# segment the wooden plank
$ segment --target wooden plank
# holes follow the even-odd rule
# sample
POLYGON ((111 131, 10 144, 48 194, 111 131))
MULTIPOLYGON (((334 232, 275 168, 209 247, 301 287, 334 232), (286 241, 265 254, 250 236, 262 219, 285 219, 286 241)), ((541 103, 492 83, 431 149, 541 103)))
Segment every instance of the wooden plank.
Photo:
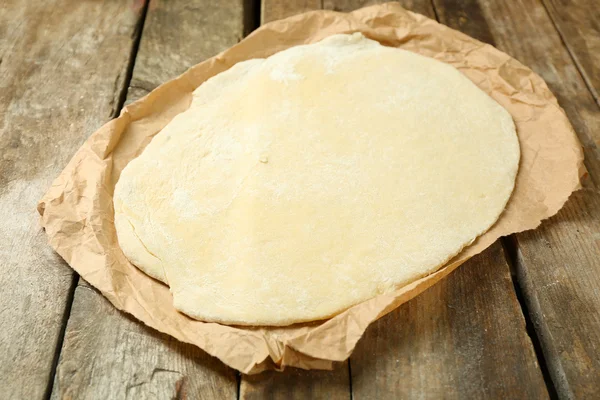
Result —
POLYGON ((559 214, 534 231, 517 235, 518 250, 517 269, 518 277, 532 315, 533 324, 540 339, 552 378, 561 398, 596 398, 600 392, 600 299, 600 201, 597 189, 587 189, 573 195, 568 204, 559 214))
POLYGON ((98 292, 86 283, 78 286, 57 371, 52 399, 148 399, 178 399, 182 398, 203 399, 236 399, 237 386, 235 372, 216 359, 209 356, 196 347, 184 344, 169 336, 145 327, 135 319, 118 311, 98 292))
MULTIPOLYGON (((76 290, 55 380, 53 398, 171 398, 218 399, 235 398, 237 394, 237 381, 235 371, 227 367, 195 346, 185 344, 144 326, 127 315, 117 311, 98 293, 85 282, 81 282, 76 290)), ((163 82, 177 76, 188 68, 236 43, 243 34, 244 9, 242 0, 229 0, 216 3, 204 0, 174 0, 166 1, 151 0, 147 15, 126 101, 131 102, 150 91, 163 82)))
POLYGON ((284 18, 308 11, 321 9, 322 1, 320 0, 303 0, 283 1, 263 0, 261 3, 261 24, 263 24, 275 20, 284 18))
MULTIPOLYGON (((532 345, 525 328, 525 322, 511 282, 510 270, 500 244, 496 243, 492 247, 462 266, 448 278, 370 327, 351 357, 352 385, 354 399, 438 397, 451 398, 546 398, 548 394, 532 345)), ((435 19, 435 14, 429 1, 409 1, 404 7, 435 19)), ((472 32, 484 35, 489 31, 481 18, 470 25, 472 32)), ((362 6, 362 2, 346 0, 338 4, 337 9, 345 11, 362 6)))
MULTIPOLYGON (((359 8, 365 7, 371 5, 384 3, 387 1, 381 0, 323 0, 323 8, 343 12, 349 12, 359 8)), ((433 7, 431 1, 417 0, 401 0, 399 2, 405 9, 425 15, 430 16, 434 16, 433 7)))
POLYGON ((127 104, 145 95, 162 83, 179 75, 192 66, 215 55, 243 39, 245 5, 249 1, 239 0, 225 0, 217 3, 205 0, 184 1, 178 0, 174 1, 150 0, 148 13, 127 96, 127 104))
MULTIPOLYGON (((350 360, 353 398, 388 398, 452 396, 460 397, 527 393, 531 398, 545 398, 547 393, 512 285, 509 268, 500 245, 496 244, 493 249, 462 267, 450 278, 373 325, 362 339, 350 360), (419 335, 419 345, 415 345, 414 333, 419 335), (439 341, 446 341, 447 346, 439 346, 439 341), (474 301, 472 291, 477 293, 474 301)), ((295 373, 272 374, 241 379, 241 397, 284 397, 291 391, 299 391, 304 394, 320 393, 323 398, 343 396, 343 380, 329 372, 311 371, 312 380, 298 379, 295 373), (320 391, 323 381, 336 381, 335 390, 328 384, 328 390, 320 391)), ((339 11, 350 11, 372 2, 326 0, 323 7, 339 11)), ((431 2, 417 0, 404 2, 404 7, 430 16, 434 15, 431 2)), ((276 8, 270 2, 266 2, 265 7, 276 8)), ((296 8, 288 2, 284 2, 286 7, 296 8)), ((272 14, 268 14, 271 19, 277 18, 272 14)), ((336 369, 333 373, 343 374, 336 369)))
POLYGON ((341 365, 337 365, 333 371, 325 371, 313 370, 307 371, 293 368, 287 369, 283 372, 269 371, 258 375, 242 376, 240 391, 240 399, 250 400, 269 399, 293 400, 312 399, 343 400, 350 398, 349 376, 346 362, 341 365))
POLYGON ((598 22, 600 18, 600 4, 595 0, 572 0, 567 3, 556 0, 542 0, 563 41, 566 45, 596 100, 600 105, 600 26, 598 22))
MULTIPOLYGON (((347 361, 335 367, 333 371, 304 371, 290 367, 283 372, 267 372, 253 376, 242 375, 240 386, 240 399, 260 399, 264 398, 277 399, 346 399, 350 397, 350 387, 347 361)), ((300 13, 321 8, 321 1, 284 1, 262 0, 261 23, 283 18, 300 13)))
POLYGON ((126 73, 134 40, 136 26, 141 16, 141 8, 122 1, 97 2, 74 0, 27 2, 16 0, 3 0, 0 9, 0 294, 2 301, 0 311, 0 394, 7 399, 34 399, 44 397, 51 381, 54 364, 74 286, 74 273, 47 244, 47 238, 40 228, 36 208, 37 202, 76 150, 91 133, 114 114, 126 73))
POLYGON ((447 278, 371 326, 351 357, 353 399, 407 398, 434 398, 455 399, 478 398, 502 399, 517 398, 538 399, 547 398, 547 391, 526 329, 520 306, 513 292, 513 284, 501 245, 497 241, 492 247, 467 262, 447 278))
POLYGON ((443 2, 433 2, 439 21, 470 36, 488 44, 495 45, 494 38, 490 31, 488 24, 483 15, 480 9, 473 0, 464 1, 456 0, 450 0, 443 2))
MULTIPOLYGON (((586 189, 574 194, 557 216, 545 222, 537 230, 516 235, 517 251, 516 270, 552 379, 560 398, 594 398, 600 390, 600 265, 600 251, 598 239, 600 208, 597 183, 600 179, 600 162, 596 145, 600 140, 600 111, 552 24, 542 4, 535 0, 469 1, 470 5, 461 7, 484 16, 497 46, 531 67, 546 80, 564 108, 584 145, 590 178, 586 183, 586 189)), ((456 1, 435 0, 439 15, 445 15, 439 10, 444 8, 449 15, 456 1)))

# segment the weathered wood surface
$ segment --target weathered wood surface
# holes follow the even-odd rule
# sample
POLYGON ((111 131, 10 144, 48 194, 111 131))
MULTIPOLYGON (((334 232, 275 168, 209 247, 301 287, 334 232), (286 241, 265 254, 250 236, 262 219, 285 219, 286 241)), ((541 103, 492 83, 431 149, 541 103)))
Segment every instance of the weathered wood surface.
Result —
MULTIPOLYGON (((371 5, 386 3, 384 0, 323 0, 323 8, 325 9, 343 12, 348 12, 371 5)), ((400 0, 399 2, 405 9, 425 15, 435 19, 433 8, 431 1, 421 0, 400 0)))
POLYGON ((347 363, 343 363, 332 371, 324 371, 314 370, 308 371, 292 368, 288 369, 283 372, 269 371, 258 375, 248 376, 242 376, 240 388, 240 399, 249 400, 271 399, 292 400, 314 399, 343 400, 351 398, 350 380, 347 363))
POLYGON ((567 2, 556 0, 542 0, 556 27, 588 85, 598 104, 600 104, 600 4, 597 0, 574 0, 567 2))
MULTIPOLYGON (((470 25, 470 21, 486 21, 493 43, 539 73, 548 83, 567 113, 585 148, 586 164, 591 176, 586 183, 586 189, 574 194, 557 216, 545 222, 536 230, 516 235, 517 249, 517 274, 556 389, 561 398, 594 398, 600 391, 600 274, 600 250, 598 233, 600 229, 600 206, 597 183, 600 179, 600 163, 596 143, 600 143, 600 111, 542 4, 536 0, 455 1, 435 0, 434 4, 443 22, 460 29, 470 25), (464 24, 455 23, 459 18, 451 11, 457 8, 459 2, 464 24)), ((588 26, 596 22, 584 20, 593 17, 593 10, 586 16, 582 16, 581 26, 588 26)), ((574 13, 570 5, 563 5, 563 13, 574 13)), ((469 27, 466 32, 473 34, 473 30, 469 27)), ((487 42, 490 37, 479 37, 487 42)), ((598 58, 597 54, 589 56, 598 58)))
MULTIPOLYGON (((0 391, 5 398, 40 398, 51 393, 53 398, 234 398, 237 388, 235 373, 193 346, 185 345, 154 331, 118 311, 83 281, 76 287, 71 310, 70 303, 74 287, 73 273, 51 250, 39 228, 35 205, 50 183, 87 136, 118 111, 132 54, 137 57, 126 101, 132 101, 196 63, 237 42, 248 29, 250 6, 257 2, 246 0, 207 1, 151 0, 138 53, 134 49, 144 2, 52 0, 38 3, 4 0, 0 8, 0 294, 3 300, 0 316, 0 391), (66 319, 70 316, 54 381, 53 368, 66 319)), ((583 143, 590 176, 583 191, 574 194, 562 211, 535 231, 516 235, 516 271, 556 389, 561 398, 594 398, 600 389, 600 202, 598 197, 600 177, 600 110, 598 106, 600 41, 597 23, 599 7, 592 2, 577 0, 568 5, 555 0, 432 0, 403 1, 404 7, 434 18, 505 51, 540 73, 560 100, 583 143)), ((511 283, 507 261, 498 243, 428 291, 371 326, 348 362, 329 372, 292 370, 241 378, 239 395, 243 398, 345 398, 484 397, 545 398, 547 394, 511 283)), ((264 1, 261 9, 262 23, 317 8, 347 11, 377 2, 354 0, 264 1)))
POLYGON ((402 399, 425 398, 464 399, 477 398, 500 399, 543 399, 549 396, 528 335, 520 306, 513 292, 513 284, 501 244, 497 242, 484 252, 470 260, 449 276, 420 296, 405 304, 370 327, 351 357, 353 399, 402 399))
MULTIPOLYGON (((289 393, 320 394, 319 398, 333 398, 347 396, 347 390, 340 384, 347 374, 351 375, 351 391, 354 399, 403 398, 425 398, 511 397, 547 398, 547 390, 532 345, 525 328, 525 322, 512 285, 509 268, 501 247, 498 243, 483 254, 464 265, 450 277, 371 326, 350 359, 348 372, 341 365, 332 372, 311 372, 312 379, 298 379, 298 372, 261 375, 257 377, 242 377, 241 398, 259 398, 258 395, 275 398, 285 398, 289 393), (333 380, 337 385, 322 385, 333 380), (328 389, 319 392, 323 386, 328 389)), ((264 1, 263 17, 272 20, 289 15, 291 10, 302 11, 302 2, 264 1)), ((337 11, 349 11, 375 2, 325 0, 323 7, 337 11)), ((433 7, 429 1, 406 1, 405 7, 435 18, 433 7)))
POLYGON ((281 19, 305 12, 314 10, 318 10, 322 8, 322 0, 302 0, 280 1, 261 0, 261 24, 263 24, 274 20, 281 19))
POLYGON ((241 40, 244 32, 244 20, 245 6, 248 2, 243 0, 224 0, 217 2, 202 0, 185 1, 179 0, 150 0, 142 37, 136 58, 132 77, 127 95, 127 102, 131 102, 145 95, 164 82, 177 76, 184 72, 190 67, 217 54, 241 40))
POLYGON ((527 301, 533 322, 541 342, 550 373, 561 398, 596 398, 600 392, 600 253, 599 245, 600 219, 600 202, 598 190, 586 189, 570 198, 568 205, 556 216, 534 231, 524 233, 517 236, 518 246, 518 277, 527 301))
POLYGON ((52 399, 208 399, 235 399, 237 390, 236 375, 234 371, 194 346, 184 344, 169 336, 145 327, 139 321, 117 310, 96 290, 86 284, 77 286, 76 297, 71 311, 59 365, 57 369, 52 399))
POLYGON ((40 228, 36 204, 77 149, 92 132, 112 117, 119 100, 134 42, 135 30, 142 11, 129 2, 111 1, 52 0, 35 2, 15 0, 2 0, 0 7, 0 299, 0 394, 5 399, 38 399, 44 397, 52 380, 53 367, 74 285, 74 273, 47 244, 47 238, 40 228))
MULTIPOLYGON (((84 281, 76 289, 55 379, 53 398, 74 398, 135 399, 156 398, 231 399, 237 397, 237 381, 235 371, 227 367, 195 346, 182 343, 146 327, 125 314, 117 311, 97 292, 84 281)), ((179 75, 191 66, 212 56, 236 43, 243 35, 244 8, 241 0, 214 2, 203 0, 176 0, 164 1, 150 0, 127 98, 128 103, 146 94, 160 84, 179 75)))

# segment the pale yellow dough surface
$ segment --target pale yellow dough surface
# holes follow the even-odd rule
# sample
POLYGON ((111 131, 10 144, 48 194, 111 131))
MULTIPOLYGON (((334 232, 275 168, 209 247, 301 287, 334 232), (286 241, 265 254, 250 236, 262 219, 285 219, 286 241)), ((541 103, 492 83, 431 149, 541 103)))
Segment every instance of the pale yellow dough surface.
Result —
POLYGON ((243 62, 205 82, 195 91, 191 108, 176 117, 122 173, 114 194, 115 220, 119 242, 126 256, 143 271, 169 284, 177 309, 200 320, 247 325, 281 325, 326 318, 369 298, 390 291, 436 270, 496 222, 511 195, 519 163, 519 145, 510 114, 450 65, 405 51, 386 47, 356 34, 332 36, 317 44, 294 47, 268 58, 243 62))

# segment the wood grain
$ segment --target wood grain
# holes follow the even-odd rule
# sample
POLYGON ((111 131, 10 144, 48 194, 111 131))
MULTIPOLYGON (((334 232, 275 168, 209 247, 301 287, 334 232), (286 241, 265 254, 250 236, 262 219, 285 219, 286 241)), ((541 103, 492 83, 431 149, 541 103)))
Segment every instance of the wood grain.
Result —
POLYGON ((559 214, 543 224, 539 229, 517 235, 518 251, 517 270, 520 283, 532 314, 532 319, 543 347, 553 381, 561 398, 596 398, 600 392, 600 299, 600 200, 597 190, 587 188, 572 196, 568 204, 559 214))
POLYGON ((263 24, 274 20, 281 19, 301 13, 313 10, 317 10, 322 8, 322 0, 293 0, 289 1, 279 0, 274 1, 272 0, 263 0, 261 3, 261 24, 263 24))
POLYGON ((116 309, 97 291, 85 283, 77 287, 76 300, 73 305, 56 378, 52 399, 180 399, 188 398, 199 399, 235 399, 237 390, 235 373, 218 360, 207 355, 195 346, 184 344, 169 336, 141 326, 140 322, 116 309))
MULTIPOLYGON (((384 3, 387 1, 381 0, 323 0, 323 8, 343 12, 348 12, 371 5, 384 3)), ((401 0, 399 2, 405 9, 435 18, 432 4, 430 1, 418 0, 401 0)))
MULTIPOLYGON (((560 398, 594 398, 600 390, 600 258, 600 248, 598 239, 600 211, 597 182, 600 178, 600 163, 596 143, 600 143, 600 111, 556 30, 554 29, 543 5, 536 0, 504 1, 470 1, 460 7, 467 12, 467 20, 484 17, 497 47, 509 53, 539 73, 547 82, 565 109, 584 146, 590 178, 586 183, 586 189, 574 194, 558 215, 545 222, 536 230, 516 235, 517 251, 516 270, 537 334, 540 339, 552 379, 560 398)), ((461 28, 443 16, 453 14, 456 1, 435 0, 435 4, 442 21, 461 28)))
POLYGON ((525 328, 525 322, 513 290, 512 280, 500 243, 496 242, 492 247, 467 262, 447 278, 371 326, 359 343, 351 358, 353 398, 357 400, 391 398, 433 398, 456 399, 476 398, 505 399, 547 399, 547 392, 535 355, 525 328))
POLYGON ((463 1, 459 0, 446 0, 444 1, 432 2, 435 6, 435 11, 438 17, 439 21, 474 38, 491 45, 495 45, 494 39, 487 22, 476 2, 472 0, 463 1))
MULTIPOLYGON (((83 281, 76 290, 55 380, 53 398, 75 398, 134 399, 157 398, 231 399, 237 396, 236 372, 193 345, 184 344, 144 326, 127 315, 117 311, 97 292, 83 281)), ((175 77, 191 66, 212 56, 236 43, 243 35, 244 8, 241 0, 229 0, 216 3, 204 0, 175 0, 163 1, 151 0, 149 7, 126 101, 131 102, 150 91, 163 82, 175 77)))
POLYGON ((53 367, 74 285, 74 273, 50 247, 38 223, 37 202, 88 135, 113 116, 125 78, 141 10, 135 3, 116 1, 99 2, 75 0, 28 2, 16 0, 3 0, 0 9, 0 296, 2 300, 0 311, 0 394, 7 399, 35 399, 44 397, 52 378, 53 367))
POLYGON ((351 397, 349 377, 347 363, 338 366, 332 371, 322 371, 316 370, 306 371, 293 368, 288 369, 283 372, 269 371, 255 376, 243 376, 240 388, 240 399, 249 400, 272 399, 291 400, 312 399, 345 400, 351 397))
POLYGON ((127 96, 127 102, 131 102, 145 95, 162 83, 179 75, 192 66, 219 53, 242 39, 244 30, 244 0, 227 0, 216 2, 197 0, 192 1, 170 0, 150 0, 148 13, 127 96))
POLYGON ((547 10, 556 27, 588 85, 598 104, 600 104, 600 5, 597 0, 574 0, 567 2, 556 0, 542 0, 547 10))

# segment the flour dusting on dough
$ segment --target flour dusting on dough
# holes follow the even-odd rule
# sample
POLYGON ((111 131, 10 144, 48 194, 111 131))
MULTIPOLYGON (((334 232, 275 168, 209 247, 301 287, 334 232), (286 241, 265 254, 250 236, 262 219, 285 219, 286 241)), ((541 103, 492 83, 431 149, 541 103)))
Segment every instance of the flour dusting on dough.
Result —
POLYGON ((175 211, 182 219, 186 220, 190 220, 198 217, 200 213, 197 205, 195 201, 185 189, 181 188, 176 188, 173 192, 171 199, 171 204, 175 211))
POLYGON ((279 82, 288 83, 291 81, 296 81, 300 80, 304 78, 301 74, 297 73, 292 65, 287 65, 279 65, 272 69, 269 75, 272 80, 279 82))

